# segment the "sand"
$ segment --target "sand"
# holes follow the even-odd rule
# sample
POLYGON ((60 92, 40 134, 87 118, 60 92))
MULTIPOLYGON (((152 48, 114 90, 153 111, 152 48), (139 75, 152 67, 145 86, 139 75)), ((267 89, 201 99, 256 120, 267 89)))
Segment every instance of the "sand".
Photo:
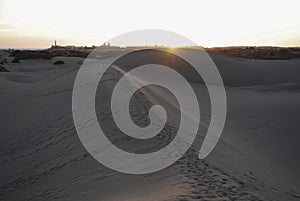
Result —
MULTIPOLYGON (((299 159, 300 147, 299 126, 300 110, 300 60, 253 60, 210 53, 224 80, 228 101, 228 113, 222 137, 213 152, 204 160, 198 160, 198 154, 209 120, 209 103, 206 99, 206 88, 202 83, 192 82, 192 86, 201 100, 201 112, 202 118, 199 134, 190 150, 178 161, 171 166, 158 172, 145 175, 128 175, 111 170, 100 164, 89 155, 82 145, 75 130, 72 118, 72 92, 75 78, 83 58, 57 57, 50 60, 37 59, 33 60, 22 60, 18 63, 9 63, 4 66, 11 72, 0 72, 0 96, 1 100, 0 115, 1 128, 0 141, 0 200, 10 201, 19 200, 82 200, 121 201, 194 200, 300 200, 300 164, 299 159), (66 63, 62 65, 52 65, 57 60, 62 60, 66 63)), ((163 97, 169 100, 170 96, 166 91, 162 90, 155 93, 147 92, 139 94, 133 104, 132 117, 141 125, 145 123, 143 105, 139 104, 139 100, 157 100, 163 97)), ((132 149, 133 143, 120 140, 110 123, 105 125, 112 130, 111 138, 127 149, 132 149)), ((103 123, 111 121, 111 116, 105 116, 105 107, 98 101, 98 111, 104 115, 103 123)), ((109 91, 116 80, 112 79, 103 83, 103 89, 109 91)), ((160 140, 162 146, 171 139, 166 137, 160 140)), ((135 151, 145 150, 142 146, 136 145, 135 151)), ((172 121, 166 133, 172 133, 172 121)), ((97 95, 102 97, 106 93, 97 95)))

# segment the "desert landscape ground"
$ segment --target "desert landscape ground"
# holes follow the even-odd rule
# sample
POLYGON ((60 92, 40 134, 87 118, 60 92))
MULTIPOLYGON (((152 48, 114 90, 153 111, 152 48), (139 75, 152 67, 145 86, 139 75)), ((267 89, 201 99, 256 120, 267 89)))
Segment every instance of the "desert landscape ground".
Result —
MULTIPOLYGON (((0 200, 9 201, 57 200, 88 201, 130 201, 134 200, 145 201, 232 200, 268 200, 273 201, 300 200, 300 164, 299 160, 300 146, 300 123, 300 48, 250 47, 237 47, 235 48, 214 48, 206 49, 219 70, 224 82, 227 96, 228 112, 222 137, 211 154, 204 160, 198 160, 198 153, 210 119, 209 103, 205 85, 192 79, 191 84, 200 101, 201 115, 201 124, 199 128, 199 134, 190 150, 178 161, 171 166, 158 172, 144 175, 135 175, 123 174, 109 169, 92 158, 82 145, 75 130, 72 115, 72 94, 74 81, 79 69, 92 48, 85 48, 73 50, 51 49, 40 51, 24 51, 0 50, 0 96, 1 100, 0 115, 1 128, 0 141, 0 200)), ((128 151, 142 152, 146 148, 121 138, 111 123, 112 117, 107 110, 104 97, 117 81, 113 76, 102 83, 96 98, 98 117, 111 133, 110 139, 128 151)), ((134 121, 141 125, 147 124, 147 108, 144 104, 153 101, 161 101, 162 97, 167 100, 174 101, 169 93, 158 88, 157 94, 150 90, 140 91, 132 101, 131 114, 134 121)), ((172 139, 176 126, 170 121, 164 135, 159 136, 153 146, 164 146, 172 139)), ((126 51, 126 49, 112 48, 101 59, 106 59, 114 55, 114 51, 126 51)), ((180 51, 201 51, 196 48, 184 48, 180 51)), ((176 113, 176 108, 169 111, 176 113)), ((181 67, 184 75, 184 67, 181 67)), ((127 71, 131 69, 121 69, 127 71)))

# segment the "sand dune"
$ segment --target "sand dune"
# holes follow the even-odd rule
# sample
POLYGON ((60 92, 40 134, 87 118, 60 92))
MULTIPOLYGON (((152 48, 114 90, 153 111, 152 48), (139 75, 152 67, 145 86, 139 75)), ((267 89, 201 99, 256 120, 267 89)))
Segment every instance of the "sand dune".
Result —
MULTIPOLYGON (((50 60, 36 59, 7 64, 7 69, 11 72, 0 72, 0 95, 1 99, 0 172, 0 200, 99 200, 103 201, 134 200, 146 201, 171 200, 300 200, 300 164, 299 160, 300 146, 299 129, 300 103, 300 60, 253 60, 222 55, 217 53, 210 53, 222 76, 225 84, 228 101, 228 114, 222 137, 212 154, 204 160, 198 160, 198 152, 210 120, 210 113, 206 87, 200 82, 192 81, 196 78, 191 76, 192 86, 199 97, 202 120, 198 135, 192 147, 181 159, 171 166, 161 171, 145 175, 129 175, 116 172, 105 167, 93 159, 83 147, 75 131, 72 116, 72 93, 75 77, 83 59, 72 57, 55 57, 50 60), (62 60, 66 63, 62 65, 52 65, 56 60, 62 60)), ((97 112, 104 116, 102 120, 108 130, 112 130, 111 139, 123 148, 130 150, 134 146, 135 151, 143 151, 150 148, 136 144, 132 141, 124 141, 110 123, 112 118, 101 98, 117 82, 113 78, 103 82, 102 88, 104 92, 96 96, 97 112)), ((132 119, 140 125, 146 125, 145 115, 147 111, 144 103, 148 100, 160 101, 163 97, 171 102, 172 98, 168 92, 160 89, 138 93, 132 104, 132 119)), ((170 121, 162 136, 156 139, 158 147, 166 145, 171 139, 177 126, 170 121)), ((169 113, 176 113, 176 108, 169 113)), ((186 76, 191 75, 186 71, 186 76)))

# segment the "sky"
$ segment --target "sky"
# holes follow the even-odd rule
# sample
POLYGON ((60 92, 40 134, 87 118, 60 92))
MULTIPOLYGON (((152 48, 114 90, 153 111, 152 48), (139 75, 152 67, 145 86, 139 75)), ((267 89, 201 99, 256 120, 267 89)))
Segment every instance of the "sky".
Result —
POLYGON ((83 1, 43 0, 0 0, 0 48, 46 48, 51 46, 56 39, 59 45, 99 45, 114 37, 127 32, 144 29, 156 29, 167 30, 185 36, 199 45, 207 47, 222 46, 254 45, 259 46, 263 45, 282 46, 300 46, 300 23, 299 0, 271 1, 256 0, 248 1, 241 1, 229 0, 225 1, 209 0, 205 1, 197 0, 153 0, 149 1, 135 0, 87 0, 83 1))

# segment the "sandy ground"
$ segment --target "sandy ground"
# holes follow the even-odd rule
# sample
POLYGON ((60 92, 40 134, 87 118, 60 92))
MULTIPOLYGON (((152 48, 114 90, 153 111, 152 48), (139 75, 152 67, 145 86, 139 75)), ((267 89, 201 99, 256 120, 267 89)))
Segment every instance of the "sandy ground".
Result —
MULTIPOLYGON (((0 139, 0 200, 10 201, 17 200, 74 200, 127 201, 137 200, 141 201, 204 200, 300 200, 300 165, 299 158, 300 148, 299 125, 300 111, 300 60, 253 60, 231 57, 212 53, 211 56, 219 69, 225 83, 228 102, 228 114, 222 137, 211 155, 204 160, 198 160, 198 152, 209 121, 209 103, 205 100, 206 89, 203 84, 194 82, 191 84, 202 101, 200 105, 202 118, 199 134, 192 147, 181 159, 171 166, 158 172, 145 175, 131 175, 119 173, 109 169, 100 164, 89 155, 82 145, 75 130, 72 117, 72 93, 75 77, 83 59, 62 57, 45 60, 23 60, 19 63, 4 65, 10 72, 0 72, 0 96, 1 100, 0 115, 1 128, 0 139), (65 60, 65 65, 52 65, 55 60, 65 60)), ((145 91, 138 94, 133 102, 132 116, 139 125, 145 123, 146 107, 141 103, 151 100, 170 99, 170 94, 158 88, 158 92, 145 91)), ((132 143, 120 140, 117 132, 110 128, 111 117, 102 104, 101 99, 105 94, 97 94, 100 98, 96 100, 98 112, 106 117, 101 120, 112 132, 111 139, 124 148, 132 149, 132 143)), ((102 89, 110 91, 116 81, 112 79, 103 83, 102 89)), ((166 135, 161 137, 157 146, 167 144, 171 139, 166 135)), ((171 135, 175 126, 171 122, 165 133, 171 135)), ((135 151, 143 150, 145 148, 137 145, 135 151)))

